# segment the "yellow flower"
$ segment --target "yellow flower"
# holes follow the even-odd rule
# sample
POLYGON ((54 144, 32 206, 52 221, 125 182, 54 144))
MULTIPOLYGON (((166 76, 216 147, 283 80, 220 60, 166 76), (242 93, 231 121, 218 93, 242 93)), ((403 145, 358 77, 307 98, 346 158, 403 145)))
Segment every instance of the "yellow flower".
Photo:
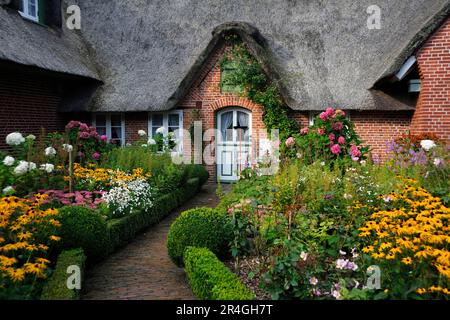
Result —
POLYGON ((409 257, 405 258, 402 259, 402 263, 405 263, 403 264, 408 265, 412 264, 412 259, 409 257))
POLYGON ((8 274, 12 281, 13 280, 15 282, 20 282, 24 280, 25 278, 25 271, 22 269, 16 269, 11 268, 7 269, 8 274))
POLYGON ((416 293, 420 294, 418 295, 422 295, 428 292, 427 291, 425 288, 419 288, 416 290, 416 293))
POLYGON ((15 258, 11 258, 4 256, 0 256, 0 265, 4 267, 10 267, 17 263, 17 259, 15 258))
POLYGON ((379 253, 373 253, 371 256, 375 259, 380 259, 384 257, 385 255, 385 254, 381 252, 379 253))
POLYGON ((61 238, 57 236, 53 235, 51 237, 50 235, 50 240, 55 241, 56 242, 61 240, 61 238))
POLYGON ((366 247, 361 250, 365 253, 370 253, 374 251, 374 246, 368 246, 366 247))

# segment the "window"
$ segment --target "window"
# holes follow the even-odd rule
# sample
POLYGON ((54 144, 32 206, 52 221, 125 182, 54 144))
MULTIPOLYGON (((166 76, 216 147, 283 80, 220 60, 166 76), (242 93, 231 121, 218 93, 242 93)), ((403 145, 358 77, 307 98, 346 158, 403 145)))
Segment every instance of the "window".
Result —
POLYGON ((125 125, 124 120, 122 114, 95 114, 93 118, 93 125, 96 129, 99 135, 106 135, 110 141, 114 142, 118 145, 123 146, 125 142, 125 125))
POLYGON ((243 87, 234 83, 233 76, 234 73, 237 68, 237 66, 232 62, 226 62, 222 65, 221 72, 221 86, 222 92, 227 93, 239 93, 243 92, 243 87))
POLYGON ((39 22, 39 0, 22 0, 22 11, 19 11, 22 17, 23 17, 36 22, 39 22))
POLYGON ((158 129, 163 128, 164 130, 164 136, 166 136, 170 133, 174 133, 174 138, 177 142, 177 145, 174 151, 182 152, 183 130, 183 114, 181 110, 164 113, 153 113, 149 115, 149 133, 152 138, 156 136, 158 129))

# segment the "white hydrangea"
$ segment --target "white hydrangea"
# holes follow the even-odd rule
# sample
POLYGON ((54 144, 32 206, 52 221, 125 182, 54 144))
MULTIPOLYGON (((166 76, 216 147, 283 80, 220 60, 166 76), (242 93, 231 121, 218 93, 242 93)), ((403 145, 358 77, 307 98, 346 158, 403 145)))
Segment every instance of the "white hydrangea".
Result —
POLYGON ((48 173, 52 173, 54 171, 55 167, 53 164, 45 164, 41 165, 41 171, 46 171, 48 173))
POLYGON ((120 181, 116 187, 112 188, 109 192, 105 193, 102 197, 112 211, 114 215, 124 215, 131 212, 136 209, 147 210, 153 206, 151 187, 150 184, 143 179, 140 179, 129 182, 120 181))
POLYGON ((436 147, 436 143, 434 141, 430 140, 422 140, 420 143, 421 147, 426 151, 428 151, 435 147, 436 147))
POLYGON ((29 135, 25 138, 28 140, 32 140, 32 141, 36 140, 36 136, 32 134, 29 135))
POLYGON ((69 144, 63 144, 63 147, 64 151, 68 152, 69 153, 73 151, 73 146, 69 144))
POLYGON ((17 146, 25 142, 25 139, 22 134, 18 132, 16 132, 9 134, 6 138, 6 143, 9 145, 13 146, 17 146))
POLYGON ((27 173, 36 169, 37 168, 36 164, 32 162, 20 161, 19 165, 14 169, 14 173, 17 175, 23 175, 27 173))
POLYGON ((160 134, 164 135, 165 133, 165 128, 163 127, 161 127, 156 130, 156 134, 160 134))
POLYGON ((45 149, 45 156, 48 157, 52 157, 56 156, 57 152, 53 147, 49 147, 45 149))
POLYGON ((11 186, 7 186, 9 187, 4 188, 2 191, 4 195, 12 194, 14 191, 15 193, 15 189, 11 186))
POLYGON ((14 165, 15 161, 15 159, 14 158, 10 156, 6 156, 4 160, 3 159, 3 164, 10 167, 10 166, 14 165))
POLYGON ((139 136, 143 137, 147 135, 146 131, 144 130, 139 130, 138 133, 139 136))
POLYGON ((156 145, 156 141, 154 139, 150 138, 147 143, 149 145, 156 145))

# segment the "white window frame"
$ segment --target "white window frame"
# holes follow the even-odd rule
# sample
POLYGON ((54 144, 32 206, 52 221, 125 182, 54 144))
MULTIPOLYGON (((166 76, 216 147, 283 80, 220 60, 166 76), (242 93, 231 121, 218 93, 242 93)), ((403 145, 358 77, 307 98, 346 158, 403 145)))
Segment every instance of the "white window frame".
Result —
POLYGON ((173 115, 175 114, 179 116, 179 128, 180 132, 179 137, 179 142, 176 150, 173 150, 176 152, 183 153, 184 145, 184 123, 183 110, 173 110, 175 111, 161 112, 150 112, 148 115, 148 136, 153 139, 153 116, 156 115, 162 115, 163 117, 163 127, 165 130, 165 136, 167 136, 169 132, 169 115, 173 115))
POLYGON ((125 139, 125 118, 123 113, 94 113, 92 116, 92 126, 96 128, 97 128, 96 121, 96 117, 99 116, 105 116, 106 120, 106 135, 109 141, 112 139, 112 134, 111 117, 114 116, 120 115, 121 119, 121 146, 124 146, 126 142, 125 139))
POLYGON ((19 11, 19 14, 24 18, 31 20, 35 22, 39 22, 39 0, 22 0, 23 11, 19 11), (28 10, 30 1, 35 1, 36 11, 36 16, 30 15, 30 13, 28 10))

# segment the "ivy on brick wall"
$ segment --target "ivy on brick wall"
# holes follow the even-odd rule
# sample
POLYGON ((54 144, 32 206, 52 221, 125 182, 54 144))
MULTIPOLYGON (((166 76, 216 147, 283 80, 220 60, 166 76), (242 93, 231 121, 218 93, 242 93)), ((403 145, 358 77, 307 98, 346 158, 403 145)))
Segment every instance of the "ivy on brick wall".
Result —
MULTIPOLYGON (((231 64, 234 66, 233 72, 227 73, 227 77, 222 77, 220 84, 221 88, 231 83, 234 85, 244 88, 241 94, 245 96, 250 100, 263 106, 264 110, 263 121, 269 134, 270 134, 272 129, 279 129, 280 135, 280 140, 283 142, 299 130, 298 125, 296 121, 288 117, 288 109, 283 100, 275 83, 273 83, 265 73, 258 61, 250 53, 241 39, 237 36, 229 36, 225 39, 231 48, 231 50, 225 54, 221 62, 221 68, 231 64)), ((282 152, 284 148, 284 142, 281 145, 282 152)))

